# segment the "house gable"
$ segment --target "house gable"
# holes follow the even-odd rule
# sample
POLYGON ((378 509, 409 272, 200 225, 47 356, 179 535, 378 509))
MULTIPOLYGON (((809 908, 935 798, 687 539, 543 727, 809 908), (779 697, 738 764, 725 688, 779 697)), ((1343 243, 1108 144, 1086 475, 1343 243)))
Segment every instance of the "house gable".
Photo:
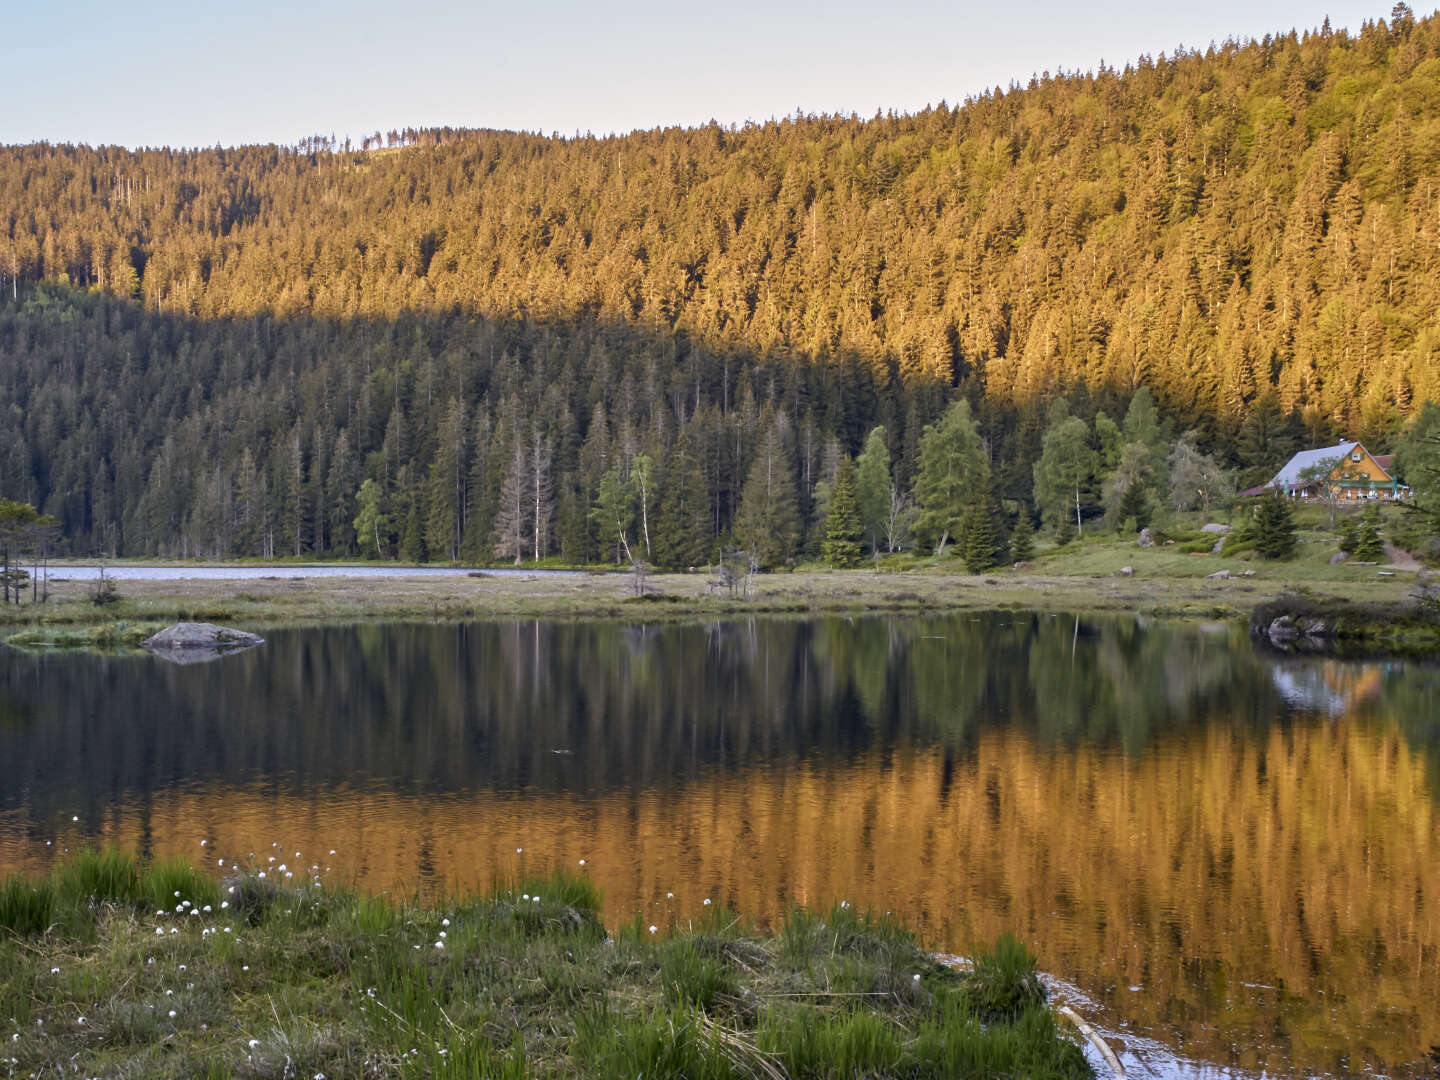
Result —
POLYGON ((1344 454, 1329 475, 1328 480, 1333 486, 1356 486, 1383 483, 1393 483, 1393 478, 1359 442, 1353 444, 1351 450, 1344 454))

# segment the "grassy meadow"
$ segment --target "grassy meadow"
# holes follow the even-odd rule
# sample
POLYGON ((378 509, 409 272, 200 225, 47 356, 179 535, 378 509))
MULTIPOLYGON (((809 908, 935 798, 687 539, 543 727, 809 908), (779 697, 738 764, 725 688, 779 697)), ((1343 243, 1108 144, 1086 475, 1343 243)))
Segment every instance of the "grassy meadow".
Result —
MULTIPOLYGON (((632 575, 612 567, 586 567, 573 574, 488 575, 484 570, 447 577, 193 579, 165 581, 117 581, 110 603, 94 603, 94 583, 65 580, 65 564, 52 565, 48 601, 0 607, 0 634, 13 645, 118 650, 135 646, 151 633, 178 620, 209 621, 261 632, 271 626, 350 623, 365 620, 459 620, 479 618, 600 618, 651 622, 759 614, 807 615, 1012 609, 1215 619, 1244 618, 1258 605, 1297 591, 1336 601, 1407 608, 1419 571, 1411 566, 1331 564, 1340 541, 1320 506, 1298 507, 1299 543, 1293 557, 1270 562, 1244 550, 1232 557, 1208 550, 1218 537, 1197 532, 1203 519, 1193 515, 1173 525, 1156 546, 1141 548, 1132 537, 1091 528, 1064 547, 1042 538, 1030 563, 970 575, 952 549, 942 558, 906 552, 843 571, 815 563, 753 576, 749 596, 734 596, 708 571, 651 574, 643 596, 636 596, 632 575)), ((1403 523, 1403 510, 1387 507, 1387 529, 1403 523)))
POLYGON ((0 1072, 7 1076, 222 1077, 597 1077, 781 1078, 1089 1076, 1082 1053, 1055 1025, 1029 952, 1004 938, 963 971, 936 961, 900 925, 838 905, 824 912, 796 909, 770 933, 713 904, 699 923, 664 932, 636 921, 608 932, 599 919, 599 896, 582 869, 425 904, 335 887, 303 856, 205 872, 182 860, 142 865, 118 850, 86 850, 63 861, 45 878, 0 881, 0 1072))

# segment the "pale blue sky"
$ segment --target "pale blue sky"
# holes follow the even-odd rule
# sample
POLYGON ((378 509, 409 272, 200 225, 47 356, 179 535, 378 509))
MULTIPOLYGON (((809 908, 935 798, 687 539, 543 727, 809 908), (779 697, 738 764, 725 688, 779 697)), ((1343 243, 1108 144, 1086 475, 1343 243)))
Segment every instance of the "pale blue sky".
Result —
POLYGON ((37 141, 183 146, 293 141, 313 133, 359 136, 377 129, 442 125, 598 133, 718 120, 727 124, 804 112, 912 111, 944 99, 952 102, 1046 69, 1088 70, 1102 60, 1119 67, 1139 54, 1318 25, 1327 14, 1337 29, 1389 14, 1391 3, 1225 0, 1180 6, 1130 0, 1098 7, 1052 0, 1021 4, 895 0, 885 3, 740 0, 722 5, 668 2, 501 4, 485 0, 349 0, 227 0, 43 1, 0 0, 0 56, 4 57, 6 102, 0 109, 0 144, 37 141))

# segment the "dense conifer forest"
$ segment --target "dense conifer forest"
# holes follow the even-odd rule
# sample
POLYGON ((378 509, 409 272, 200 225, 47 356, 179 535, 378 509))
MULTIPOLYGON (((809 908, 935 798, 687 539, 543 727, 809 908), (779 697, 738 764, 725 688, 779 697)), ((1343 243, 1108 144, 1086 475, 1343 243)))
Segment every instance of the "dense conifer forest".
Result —
POLYGON ((1297 445, 1357 436, 1377 453, 1395 448, 1424 402, 1440 400, 1440 16, 1418 19, 1403 5, 1354 34, 1329 28, 1187 50, 1085 74, 1054 74, 916 115, 800 116, 750 126, 655 130, 604 139, 445 129, 376 133, 361 142, 184 150, 42 145, 0 147, 0 495, 53 513, 76 553, 203 555, 363 554, 414 559, 643 559, 665 566, 699 565, 733 541, 777 565, 804 555, 954 542, 982 565, 1032 507, 1043 526, 1132 521, 1264 479, 1297 445), (841 476, 844 529, 823 519, 841 476))

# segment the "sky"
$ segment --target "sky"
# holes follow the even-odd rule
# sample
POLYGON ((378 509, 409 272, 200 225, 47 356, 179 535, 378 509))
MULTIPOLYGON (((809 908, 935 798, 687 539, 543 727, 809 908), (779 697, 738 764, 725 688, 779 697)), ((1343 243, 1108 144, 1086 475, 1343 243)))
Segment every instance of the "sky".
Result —
MULTIPOLYGON (((52 3, 0 0, 0 44, 9 90, 0 118, 0 143, 59 142, 172 147, 294 142, 313 134, 359 137, 391 128, 445 126, 598 134, 674 125, 739 124, 801 113, 911 112, 944 100, 951 103, 1047 70, 1086 71, 1103 61, 1118 68, 1140 55, 1319 26, 1327 14, 1336 29, 1389 15, 1391 3, 1216 0, 1202 5, 1126 0, 1099 6, 1060 0, 1020 3, 920 0, 806 2, 741 0, 719 5, 683 0, 556 0, 546 3, 445 0, 248 0, 146 0, 52 3)), ((1433 9, 1412 2, 1418 16, 1433 9)))

